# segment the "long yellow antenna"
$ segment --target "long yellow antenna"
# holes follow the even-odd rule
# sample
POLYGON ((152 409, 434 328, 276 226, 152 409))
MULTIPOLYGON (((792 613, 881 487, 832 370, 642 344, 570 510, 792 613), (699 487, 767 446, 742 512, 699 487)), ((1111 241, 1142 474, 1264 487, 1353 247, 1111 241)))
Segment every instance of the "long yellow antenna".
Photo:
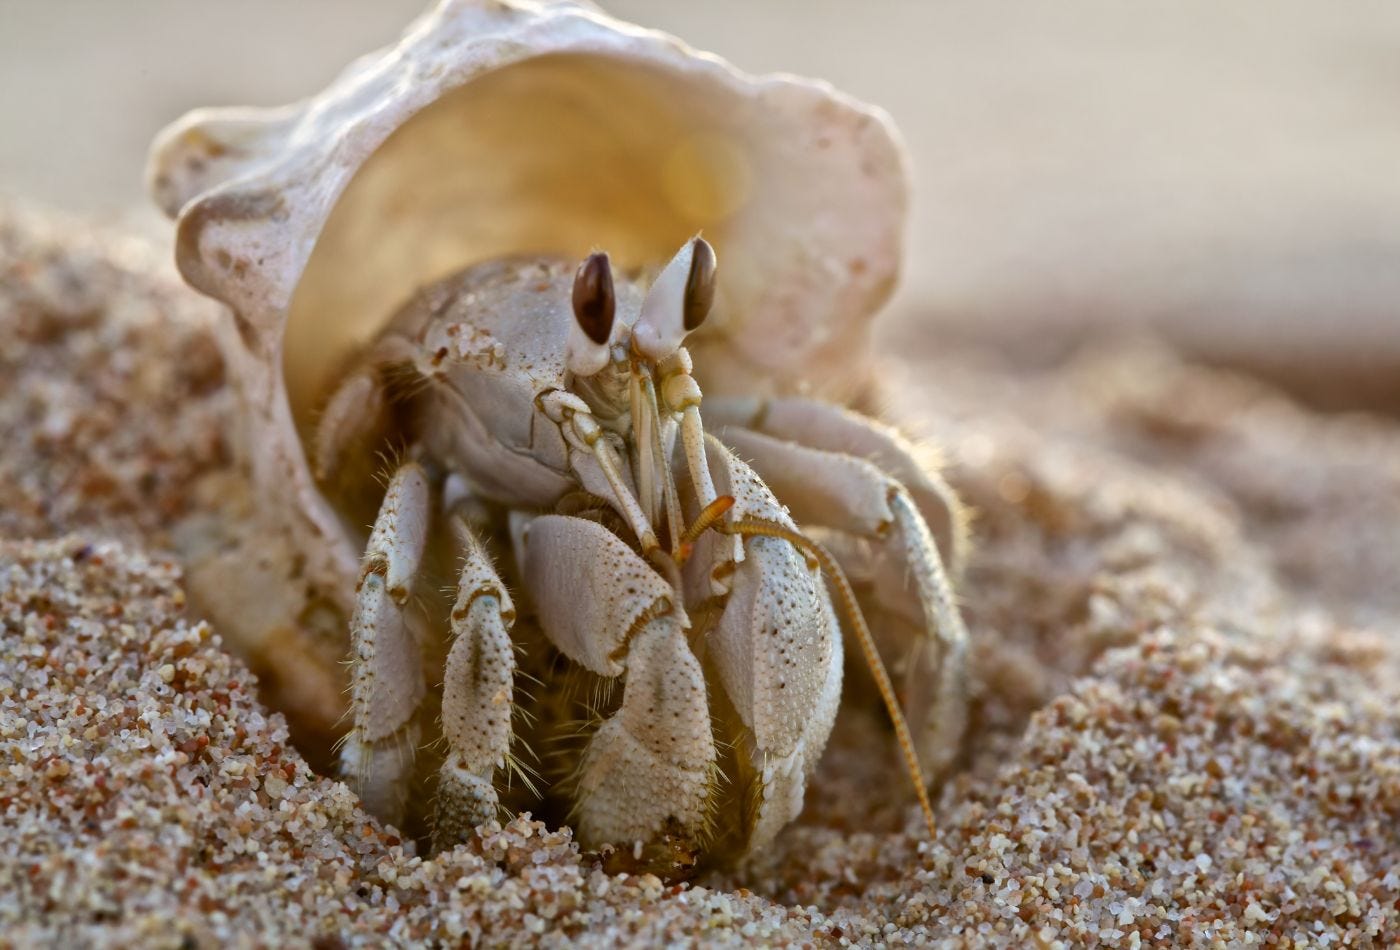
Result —
POLYGON ((732 507, 735 501, 733 496, 721 496, 701 510, 696 519, 682 534, 676 554, 677 564, 684 564, 693 552, 694 544, 704 532, 715 526, 732 507))
POLYGON ((873 637, 859 608, 849 581, 835 559, 823 546, 800 533, 770 522, 748 518, 728 524, 714 523, 715 529, 720 533, 772 537, 784 540, 809 553, 816 559, 835 587, 847 617, 855 633, 893 724, 908 774, 913 782, 930 838, 937 839, 936 821, 907 723, 898 704, 889 676, 878 654, 873 637))

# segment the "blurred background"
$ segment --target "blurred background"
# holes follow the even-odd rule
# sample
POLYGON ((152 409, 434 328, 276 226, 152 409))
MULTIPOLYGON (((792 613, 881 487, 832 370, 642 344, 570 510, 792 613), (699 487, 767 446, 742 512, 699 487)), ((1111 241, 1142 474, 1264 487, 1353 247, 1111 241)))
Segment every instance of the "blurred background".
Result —
MULTIPOLYGON (((893 113, 912 153, 916 190, 905 279, 883 331, 887 342, 932 347, 973 342, 1027 366, 1052 362, 1086 340, 1146 331, 1167 337, 1195 356, 1264 373, 1324 407, 1400 409, 1400 3, 1353 1, 1344 7, 1291 0, 1213 0, 903 2, 614 0, 603 7, 623 18, 664 29, 754 72, 778 70, 818 76, 893 113)), ((158 128, 198 104, 281 104, 316 91, 353 56, 389 42, 424 5, 423 0, 121 0, 0 0, 0 192, 127 226, 160 228, 141 190, 145 149, 158 128)))

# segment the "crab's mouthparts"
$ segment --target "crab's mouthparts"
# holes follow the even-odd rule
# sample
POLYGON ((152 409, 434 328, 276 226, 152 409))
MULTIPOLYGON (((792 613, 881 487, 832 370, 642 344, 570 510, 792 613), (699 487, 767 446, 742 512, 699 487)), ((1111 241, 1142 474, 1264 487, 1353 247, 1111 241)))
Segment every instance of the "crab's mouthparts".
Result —
POLYGON ((715 507, 717 498, 706 453, 704 429, 700 414, 701 392, 691 373, 692 366, 688 352, 683 347, 658 363, 639 353, 628 362, 627 402, 630 416, 626 430, 635 488, 634 498, 645 527, 638 534, 646 554, 648 537, 671 558, 685 560, 681 555, 708 526, 717 523, 728 507, 715 507), (677 483, 676 444, 678 437, 683 451, 696 515, 694 523, 687 524, 677 483))
POLYGON ((681 536, 684 532, 679 498, 668 447, 674 445, 675 419, 664 414, 657 396, 652 368, 643 361, 634 361, 629 390, 632 413, 632 436, 633 462, 640 505, 653 526, 665 518, 669 544, 666 549, 673 555, 679 550, 681 536))

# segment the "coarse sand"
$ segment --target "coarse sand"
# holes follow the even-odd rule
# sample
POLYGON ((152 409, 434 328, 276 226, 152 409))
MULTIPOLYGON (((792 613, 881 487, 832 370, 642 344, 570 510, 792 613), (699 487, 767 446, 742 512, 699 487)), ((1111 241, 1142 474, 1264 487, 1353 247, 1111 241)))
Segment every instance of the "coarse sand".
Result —
POLYGON ((173 535, 242 478, 235 406, 214 342, 215 309, 181 287, 150 246, 11 208, 0 210, 0 737, 0 946, 195 946, 506 945, 1393 946, 1400 942, 1400 426, 1390 419, 1315 415, 1257 381, 1187 365, 1150 346, 1103 348, 1051 369, 1025 370, 986 352, 907 354, 881 371, 892 418, 946 448, 951 480, 977 511, 975 552, 961 592, 974 638, 973 720, 960 769, 938 790, 939 838, 928 842, 871 687, 852 662, 846 701, 801 818, 768 853, 686 885, 606 872, 561 829, 518 818, 430 861, 363 811, 344 784, 312 771, 244 663, 221 648, 220 628, 188 601, 173 535))

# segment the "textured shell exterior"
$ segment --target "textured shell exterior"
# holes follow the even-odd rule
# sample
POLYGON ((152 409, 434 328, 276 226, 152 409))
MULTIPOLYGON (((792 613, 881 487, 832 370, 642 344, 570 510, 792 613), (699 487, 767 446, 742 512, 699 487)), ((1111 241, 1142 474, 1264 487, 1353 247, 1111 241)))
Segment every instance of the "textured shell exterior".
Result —
POLYGON ((579 3, 447 0, 411 25, 396 45, 356 60, 320 94, 284 108, 197 110, 165 130, 153 146, 148 177, 154 198, 177 223, 176 263, 193 287, 228 304, 234 318, 224 335, 227 360, 245 395, 254 477, 273 516, 293 529, 310 580, 348 597, 358 552, 313 484, 301 442, 340 368, 419 287, 479 261, 510 255, 551 254, 580 258, 594 248, 607 249, 620 266, 660 264, 689 236, 702 230, 721 256, 720 279, 713 316, 691 342, 701 380, 710 391, 832 390, 864 352, 870 318, 889 295, 898 272, 907 195, 905 155, 886 116, 819 83, 782 75, 752 77, 669 36, 618 21, 579 3))

